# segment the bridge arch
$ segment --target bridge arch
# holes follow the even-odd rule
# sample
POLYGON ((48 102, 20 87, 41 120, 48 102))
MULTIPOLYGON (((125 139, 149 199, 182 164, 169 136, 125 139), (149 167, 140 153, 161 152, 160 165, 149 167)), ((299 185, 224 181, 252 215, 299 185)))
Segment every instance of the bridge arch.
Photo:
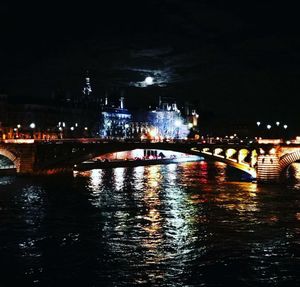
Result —
POLYGON ((297 151, 283 155, 280 159, 279 162, 279 172, 281 175, 286 171, 289 166, 290 165, 295 162, 300 160, 300 150, 298 151, 297 151))
POLYGON ((19 163, 19 159, 15 154, 8 150, 2 147, 0 147, 0 155, 1 155, 9 159, 13 164, 17 170, 18 172, 19 170, 20 165, 19 163))
MULTIPOLYGON (((147 148, 153 149, 165 150, 169 150, 188 154, 195 155, 202 157, 208 160, 216 161, 226 163, 227 165, 247 173, 254 178, 256 178, 256 170, 251 163, 239 162, 238 159, 232 157, 239 152, 238 149, 232 148, 215 148, 211 149, 206 147, 200 149, 191 147, 183 149, 181 146, 170 145, 168 146, 159 145, 155 145, 147 148)), ((104 154, 109 152, 110 153, 131 150, 127 148, 121 148, 119 147, 115 148, 111 146, 109 151, 101 152, 97 152, 96 156, 95 153, 93 157, 100 156, 104 154)), ((252 152, 253 151, 247 150, 247 154, 252 152)), ((135 148, 145 148, 147 147, 140 147, 136 146, 135 148)), ((243 158, 244 160, 244 155, 243 158)))
MULTIPOLYGON (((134 150, 135 149, 147 149, 166 150, 200 156, 208 160, 222 162, 232 167, 247 173, 256 179, 255 159, 249 162, 249 158, 245 161, 246 154, 255 155, 253 152, 253 147, 246 146, 244 152, 240 146, 216 145, 206 145, 191 143, 186 144, 178 143, 154 143, 132 142, 102 142, 100 143, 95 143, 79 145, 75 148, 70 145, 63 146, 63 144, 55 146, 55 153, 51 154, 43 149, 41 153, 42 155, 46 155, 46 157, 41 157, 38 162, 38 168, 48 169, 51 168, 60 167, 73 168, 74 166, 91 159, 109 153, 134 150), (53 154, 60 152, 61 156, 57 156, 53 161, 53 154), (240 152, 240 158, 238 156, 240 152)), ((43 146, 49 148, 49 147, 53 148, 53 146, 43 146)))

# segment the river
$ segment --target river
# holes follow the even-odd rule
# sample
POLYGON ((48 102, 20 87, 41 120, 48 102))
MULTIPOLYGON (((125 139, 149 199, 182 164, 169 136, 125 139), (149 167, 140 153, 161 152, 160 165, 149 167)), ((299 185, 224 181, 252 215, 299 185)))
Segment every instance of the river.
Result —
POLYGON ((74 177, 28 177, 0 176, 0 286, 189 286, 300 286, 300 183, 296 165, 293 179, 284 185, 259 185, 250 181, 239 181, 227 171, 226 165, 219 163, 194 162, 176 164, 96 170, 74 174, 74 177))

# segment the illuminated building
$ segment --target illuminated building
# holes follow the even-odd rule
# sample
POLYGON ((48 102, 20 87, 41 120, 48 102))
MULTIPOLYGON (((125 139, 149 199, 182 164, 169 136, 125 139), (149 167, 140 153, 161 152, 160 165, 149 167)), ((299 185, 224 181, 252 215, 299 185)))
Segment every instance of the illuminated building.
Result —
POLYGON ((182 139, 187 137, 188 133, 188 125, 186 121, 181 114, 180 110, 177 108, 177 104, 173 101, 171 103, 165 100, 164 101, 160 96, 159 100, 159 104, 157 108, 153 110, 148 113, 148 122, 155 128, 152 132, 154 137, 158 137, 160 139, 182 139))
POLYGON ((131 132, 130 126, 132 117, 131 113, 124 107, 124 97, 120 97, 119 104, 116 108, 113 104, 109 105, 108 101, 108 97, 106 95, 103 107, 102 107, 100 123, 100 128, 99 133, 100 137, 113 139, 114 138, 128 138, 131 132))

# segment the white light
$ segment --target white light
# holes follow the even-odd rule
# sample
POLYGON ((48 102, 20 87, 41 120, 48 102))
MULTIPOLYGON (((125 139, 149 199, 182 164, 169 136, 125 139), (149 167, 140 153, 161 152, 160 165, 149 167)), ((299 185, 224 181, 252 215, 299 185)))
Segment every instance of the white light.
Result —
POLYGON ((145 84, 148 85, 152 85, 153 83, 153 78, 149 76, 145 78, 145 84))
POLYGON ((129 124, 125 124, 125 128, 128 128, 129 126, 129 124))
POLYGON ((70 130, 73 131, 74 129, 73 125, 72 127, 71 125, 70 130))
POLYGON ((285 130, 286 129, 287 129, 288 126, 286 124, 283 126, 285 130))
POLYGON ((62 131, 63 130, 62 127, 59 127, 59 131, 62 131))
POLYGON ((278 127, 280 124, 280 122, 277 121, 276 124, 278 127))
POLYGON ((188 123, 188 127, 191 128, 193 127, 193 124, 192 123, 188 123))
POLYGON ((86 130, 88 130, 88 127, 83 128, 86 130))
POLYGON ((267 125, 267 129, 271 129, 271 125, 267 125))
POLYGON ((31 123, 30 126, 30 128, 34 129, 36 127, 35 123, 31 123))
POLYGON ((175 125, 176 127, 180 127, 182 123, 182 121, 178 119, 178 120, 175 121, 175 125))
POLYGON ((256 126, 260 126, 261 122, 258 121, 256 124, 258 125, 256 126))
POLYGON ((78 127, 78 123, 75 123, 75 127, 78 127))
POLYGON ((22 127, 21 126, 19 123, 17 126, 18 129, 22 127))

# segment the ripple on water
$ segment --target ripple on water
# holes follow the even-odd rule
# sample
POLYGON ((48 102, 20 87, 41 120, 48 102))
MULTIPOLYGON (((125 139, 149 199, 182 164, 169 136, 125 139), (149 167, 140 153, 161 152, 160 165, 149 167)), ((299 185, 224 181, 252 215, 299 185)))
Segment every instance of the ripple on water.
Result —
POLYGON ((297 183, 289 186, 262 186, 249 182, 229 181, 225 165, 197 163, 96 170, 77 174, 73 179, 60 178, 56 179, 24 178, 7 177, 1 181, 0 204, 0 258, 7 263, 2 267, 0 283, 8 283, 12 286, 61 286, 65 285, 102 286, 264 286, 295 286, 299 285, 299 245, 300 196, 297 183))

